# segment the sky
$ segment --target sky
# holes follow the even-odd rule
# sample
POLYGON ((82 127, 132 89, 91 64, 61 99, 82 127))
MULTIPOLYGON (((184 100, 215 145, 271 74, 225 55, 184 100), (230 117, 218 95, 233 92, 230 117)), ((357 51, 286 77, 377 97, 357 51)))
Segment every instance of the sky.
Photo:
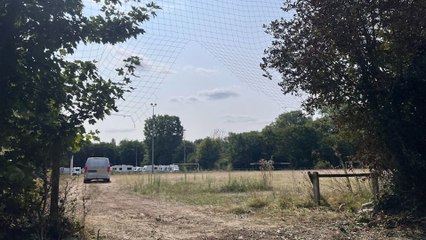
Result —
POLYGON ((259 66, 264 51, 271 43, 271 37, 264 33, 262 25, 282 16, 281 1, 273 0, 254 1, 246 0, 223 1, 177 0, 157 1, 162 8, 155 18, 144 25, 146 33, 139 38, 131 40, 123 44, 102 46, 98 45, 80 46, 76 58, 98 61, 99 70, 103 76, 114 79, 114 69, 121 65, 121 60, 130 55, 137 55, 143 60, 136 72, 138 78, 133 79, 132 86, 136 89, 125 96, 125 100, 118 102, 119 112, 112 115, 92 126, 85 126, 90 130, 99 130, 100 141, 144 140, 143 129, 145 120, 155 114, 178 116, 185 130, 184 138, 192 141, 210 136, 224 137, 230 132, 238 133, 262 129, 282 113, 300 108, 301 99, 293 96, 285 96, 281 93, 277 80, 269 80, 263 77, 259 66), (157 103, 154 110, 149 103, 157 103))

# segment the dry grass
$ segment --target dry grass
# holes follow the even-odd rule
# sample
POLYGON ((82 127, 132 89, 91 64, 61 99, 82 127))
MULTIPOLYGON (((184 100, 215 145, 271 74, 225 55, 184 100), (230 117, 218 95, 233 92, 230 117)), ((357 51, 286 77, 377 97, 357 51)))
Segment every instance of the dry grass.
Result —
MULTIPOLYGON (((137 174, 127 175, 117 175, 113 178, 127 189, 136 193, 196 205, 209 205, 226 211, 235 212, 264 211, 268 212, 299 208, 309 208, 315 206, 312 200, 312 186, 307 175, 307 171, 274 171, 270 172, 252 171, 234 171, 232 172, 206 172, 184 173, 137 174)), ((350 179, 351 187, 347 187, 347 180, 342 178, 321 179, 321 193, 323 206, 333 210, 356 211, 364 203, 371 199, 370 183, 369 179, 350 179)), ((326 170, 322 172, 332 173, 341 172, 336 170, 326 170)))
POLYGON ((356 207, 369 199, 360 197, 369 195, 368 181, 351 180, 353 194, 348 190, 345 179, 320 179, 324 201, 329 206, 318 208, 313 206, 311 194, 312 189, 306 171, 273 171, 268 174, 267 187, 259 190, 254 183, 263 183, 265 175, 260 172, 212 172, 164 174, 155 174, 152 178, 150 174, 114 175, 111 183, 101 183, 83 184, 82 178, 78 179, 79 193, 88 199, 87 206, 88 211, 84 235, 89 239, 234 239, 408 239, 410 232, 378 227, 373 229, 368 225, 369 219, 358 221, 358 214, 352 214, 350 206, 356 207), (236 181, 239 191, 223 191, 233 185, 232 181, 236 181), (246 180, 252 182, 241 188, 246 180))

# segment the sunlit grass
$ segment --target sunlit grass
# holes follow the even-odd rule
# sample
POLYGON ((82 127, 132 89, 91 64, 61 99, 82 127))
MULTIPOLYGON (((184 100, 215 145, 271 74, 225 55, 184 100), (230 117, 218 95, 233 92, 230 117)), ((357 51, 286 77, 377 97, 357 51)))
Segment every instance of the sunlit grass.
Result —
MULTIPOLYGON (((278 211, 287 209, 308 208, 315 207, 312 198, 312 186, 307 175, 307 171, 237 171, 235 172, 212 172, 178 173, 119 175, 114 176, 114 180, 130 191, 140 194, 196 205, 208 205, 236 213, 245 213, 253 211, 278 211)), ((320 179, 322 202, 324 207, 336 210, 356 211, 364 203, 371 200, 370 180, 350 178, 350 189, 345 178, 334 179, 320 179)))

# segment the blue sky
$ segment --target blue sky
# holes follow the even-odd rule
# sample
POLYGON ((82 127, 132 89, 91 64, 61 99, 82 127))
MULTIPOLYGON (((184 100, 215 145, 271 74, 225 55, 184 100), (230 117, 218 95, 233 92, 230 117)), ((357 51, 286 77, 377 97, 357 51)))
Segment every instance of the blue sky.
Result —
POLYGON ((137 39, 119 45, 109 46, 90 45, 80 47, 77 57, 90 60, 97 59, 99 69, 104 76, 114 78, 114 69, 121 65, 121 60, 127 56, 136 55, 142 58, 142 64, 137 71, 138 78, 133 79, 132 86, 136 88, 133 92, 125 96, 126 100, 118 103, 120 111, 93 126, 88 126, 89 129, 99 129, 101 141, 132 139, 143 140, 143 127, 145 119, 152 115, 151 101, 157 103, 155 114, 165 114, 178 116, 186 130, 185 138, 189 140, 199 139, 219 133, 224 136, 229 132, 242 132, 261 129, 273 121, 280 113, 300 108, 300 98, 282 95, 276 81, 264 79, 259 66, 264 49, 270 44, 271 38, 264 33, 263 25, 282 15, 281 2, 276 0, 250 1, 203 1, 165 0, 156 2, 163 8, 158 15, 144 26, 146 34, 137 39))

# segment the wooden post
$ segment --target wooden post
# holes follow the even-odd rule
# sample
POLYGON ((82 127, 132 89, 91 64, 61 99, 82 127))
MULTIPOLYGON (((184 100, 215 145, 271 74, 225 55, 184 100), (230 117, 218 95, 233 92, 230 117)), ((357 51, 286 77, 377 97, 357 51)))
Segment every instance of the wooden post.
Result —
POLYGON ((378 177, 377 173, 373 172, 372 174, 371 172, 371 182, 372 192, 375 199, 377 199, 379 195, 379 186, 378 177))
POLYGON ((318 172, 314 172, 312 173, 308 172, 308 174, 313 186, 313 190, 314 200, 315 204, 319 206, 320 204, 320 191, 319 178, 319 174, 318 172))
POLYGON ((352 173, 338 174, 340 173, 332 174, 320 174, 317 172, 308 172, 308 175, 311 182, 313 186, 313 190, 314 200, 315 204, 319 206, 320 204, 320 191, 319 178, 321 177, 325 178, 336 177, 369 177, 371 178, 371 182, 372 192, 375 198, 377 199, 379 195, 379 186, 378 177, 377 173, 374 172, 370 173, 352 173))

